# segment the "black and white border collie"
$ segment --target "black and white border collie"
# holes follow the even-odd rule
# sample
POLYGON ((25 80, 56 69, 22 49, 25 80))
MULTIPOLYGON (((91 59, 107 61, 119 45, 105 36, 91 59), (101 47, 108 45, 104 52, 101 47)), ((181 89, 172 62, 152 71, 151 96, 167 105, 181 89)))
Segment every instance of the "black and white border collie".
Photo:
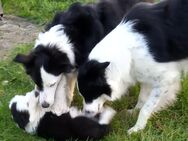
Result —
POLYGON ((78 139, 88 139, 86 138, 94 139, 98 139, 104 137, 109 131, 109 124, 115 114, 115 111, 109 107, 104 108, 101 113, 96 116, 91 118, 87 117, 80 111, 76 108, 75 107, 71 107, 69 112, 65 113, 60 116, 58 116, 47 110, 43 108, 39 105, 39 101, 38 92, 37 92, 31 91, 33 92, 28 92, 25 96, 19 95, 15 96, 11 101, 9 107, 11 110, 12 115, 14 120, 20 128, 25 130, 28 133, 32 134, 36 134, 41 137, 43 137, 47 139, 50 138, 54 139, 58 141, 63 141, 67 139, 73 138, 78 139))
POLYGON ((29 55, 20 54, 16 56, 15 61, 24 64, 27 74, 29 74, 37 86, 40 94, 39 100, 42 107, 45 108, 51 107, 55 114, 61 115, 62 113, 67 111, 69 106, 72 99, 75 83, 77 76, 77 70, 87 59, 89 53, 96 44, 108 33, 117 26, 123 17, 124 13, 128 11, 134 4, 144 0, 101 0, 99 3, 95 4, 82 5, 78 3, 72 5, 67 11, 58 13, 55 16, 53 20, 47 27, 45 32, 39 34, 38 38, 35 43, 35 46, 29 55))
POLYGON ((135 108, 140 110, 137 122, 132 128, 128 130, 129 134, 133 133, 145 128, 147 121, 151 116, 153 114, 175 101, 177 92, 180 90, 180 82, 181 72, 188 70, 188 0, 168 0, 155 4, 148 4, 144 3, 136 5, 125 17, 120 24, 99 43, 94 48, 89 55, 89 59, 80 69, 78 75, 78 87, 81 94, 84 98, 84 107, 85 111, 96 114, 106 100, 113 101, 120 98, 122 95, 126 94, 128 88, 138 82, 141 84, 141 88, 138 101, 135 108))

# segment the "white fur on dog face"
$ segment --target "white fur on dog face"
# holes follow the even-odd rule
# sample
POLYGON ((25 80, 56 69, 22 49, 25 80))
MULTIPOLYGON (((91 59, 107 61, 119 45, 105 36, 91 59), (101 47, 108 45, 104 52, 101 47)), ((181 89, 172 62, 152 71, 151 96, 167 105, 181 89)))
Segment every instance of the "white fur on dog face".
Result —
POLYGON ((41 69, 41 76, 43 85, 43 89, 41 92, 40 90, 39 101, 41 105, 46 102, 47 103, 51 106, 52 104, 53 106, 55 95, 56 89, 61 79, 61 75, 57 76, 55 76, 45 71, 43 67, 41 69))
POLYGON ((90 103, 86 103, 85 101, 83 102, 84 106, 84 108, 83 108, 87 115, 88 114, 90 116, 94 116, 95 114, 100 113, 103 107, 103 105, 108 99, 109 101, 109 97, 105 95, 103 95, 94 100, 90 103))

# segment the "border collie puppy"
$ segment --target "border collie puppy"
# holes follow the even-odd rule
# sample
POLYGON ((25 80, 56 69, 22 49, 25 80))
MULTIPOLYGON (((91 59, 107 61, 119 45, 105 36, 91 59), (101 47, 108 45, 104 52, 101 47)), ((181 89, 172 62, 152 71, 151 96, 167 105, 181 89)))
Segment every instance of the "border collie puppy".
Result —
POLYGON ((188 70, 188 15, 188 0, 168 0, 155 4, 150 4, 144 3, 136 5, 125 17, 120 24, 99 43, 94 48, 89 55, 88 61, 79 69, 78 80, 78 87, 81 94, 84 98, 84 110, 91 113, 97 113, 103 105, 106 100, 113 101, 120 98, 122 95, 126 94, 128 88, 138 82, 141 84, 141 88, 138 101, 135 108, 140 110, 139 116, 135 126, 130 129, 128 133, 136 132, 145 128, 147 122, 151 115, 172 103, 175 101, 177 92, 180 90, 180 82, 181 72, 188 70))
POLYGON ((77 76, 77 68, 85 62, 87 58, 89 53, 96 44, 108 33, 118 25, 122 18, 125 12, 127 12, 134 4, 144 0, 101 0, 99 3, 91 5, 82 5, 78 3, 73 4, 67 11, 61 12, 56 14, 53 20, 47 27, 45 32, 39 34, 38 39, 36 39, 35 46, 29 55, 20 54, 16 56, 15 61, 24 64, 27 74, 29 74, 37 86, 40 94, 39 100, 40 104, 43 108, 47 108, 52 107, 54 112, 59 115, 67 111, 72 99, 75 83, 77 76), (54 96, 56 92, 58 96, 54 96))
POLYGON ((48 138, 52 138, 58 141, 62 141, 70 138, 87 139, 87 138, 98 139, 104 137, 109 131, 109 125, 108 125, 115 114, 114 110, 108 107, 104 108, 100 114, 99 114, 95 117, 90 118, 83 115, 83 113, 74 107, 71 107, 69 112, 65 113, 60 116, 58 116, 45 109, 41 108, 41 107, 38 102, 38 92, 33 91, 28 93, 27 92, 26 96, 18 95, 13 98, 10 103, 9 107, 11 110, 12 115, 14 120, 20 128, 24 129, 27 132, 31 134, 36 134, 41 137, 48 139, 48 138))

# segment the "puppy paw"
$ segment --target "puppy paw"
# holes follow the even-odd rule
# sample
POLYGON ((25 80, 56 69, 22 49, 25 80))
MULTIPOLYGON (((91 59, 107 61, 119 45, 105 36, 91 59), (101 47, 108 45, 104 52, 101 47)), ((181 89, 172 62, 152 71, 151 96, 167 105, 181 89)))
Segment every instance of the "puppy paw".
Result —
POLYGON ((127 112, 128 114, 132 115, 134 113, 135 109, 128 109, 127 112))
POLYGON ((82 114, 81 110, 80 110, 76 107, 71 107, 69 111, 69 112, 71 116, 71 118, 74 118, 78 116, 81 116, 82 114))
POLYGON ((58 116, 63 115, 61 114, 65 113, 69 112, 69 107, 65 106, 56 106, 51 108, 53 109, 51 111, 58 116))

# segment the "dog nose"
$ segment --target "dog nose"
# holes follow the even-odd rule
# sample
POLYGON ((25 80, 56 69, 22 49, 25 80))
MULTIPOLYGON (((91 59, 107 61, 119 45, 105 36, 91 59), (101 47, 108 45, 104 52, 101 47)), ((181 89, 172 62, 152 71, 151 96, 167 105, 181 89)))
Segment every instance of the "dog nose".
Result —
POLYGON ((43 103, 42 104, 43 109, 44 108, 47 108, 51 105, 49 103, 45 102, 43 103))
POLYGON ((84 113, 85 115, 90 116, 94 116, 95 114, 95 112, 87 110, 85 110, 84 113))
POLYGON ((87 110, 83 112, 85 112, 85 114, 90 114, 91 112, 87 110))

